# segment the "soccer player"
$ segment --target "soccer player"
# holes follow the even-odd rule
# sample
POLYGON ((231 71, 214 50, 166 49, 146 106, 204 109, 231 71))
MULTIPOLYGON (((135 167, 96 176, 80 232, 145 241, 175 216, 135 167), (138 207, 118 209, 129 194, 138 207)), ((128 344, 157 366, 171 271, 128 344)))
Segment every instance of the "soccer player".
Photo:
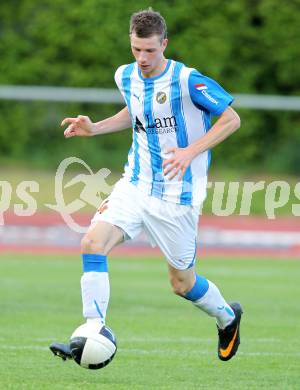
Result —
MULTIPOLYGON (((218 334, 218 356, 222 361, 231 359, 237 351, 240 341, 239 331, 242 309, 239 303, 227 303, 214 283, 195 273, 196 243, 199 209, 206 196, 207 172, 210 162, 210 149, 221 142, 240 127, 239 115, 230 107, 233 99, 218 83, 195 70, 164 56, 168 41, 165 20, 158 12, 149 9, 132 15, 130 22, 130 43, 135 62, 120 66, 115 73, 115 81, 127 105, 115 115, 93 124, 89 117, 80 115, 76 118, 64 118, 61 126, 68 125, 64 132, 65 137, 98 135, 120 131, 132 127, 133 141, 122 178, 117 182, 112 193, 95 214, 88 231, 83 238, 81 246, 83 266, 81 283, 83 314, 87 321, 105 322, 110 290, 107 263, 107 256, 114 247, 125 240, 134 238, 143 230, 153 244, 158 245, 167 260, 170 282, 175 293, 216 319, 218 334), (211 126, 211 116, 219 117, 211 126)), ((69 345, 55 343, 50 347, 53 352, 64 359, 71 358, 69 345)))

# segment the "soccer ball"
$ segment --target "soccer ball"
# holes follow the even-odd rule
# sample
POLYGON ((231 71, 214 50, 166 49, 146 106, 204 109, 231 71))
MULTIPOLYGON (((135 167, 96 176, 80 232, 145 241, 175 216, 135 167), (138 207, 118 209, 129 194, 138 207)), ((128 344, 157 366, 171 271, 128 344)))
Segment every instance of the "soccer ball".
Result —
POLYGON ((99 369, 104 367, 111 362, 117 351, 116 339, 111 329, 100 323, 87 322, 76 329, 70 339, 70 346, 71 354, 76 363, 77 363, 82 367, 89 369, 99 369))

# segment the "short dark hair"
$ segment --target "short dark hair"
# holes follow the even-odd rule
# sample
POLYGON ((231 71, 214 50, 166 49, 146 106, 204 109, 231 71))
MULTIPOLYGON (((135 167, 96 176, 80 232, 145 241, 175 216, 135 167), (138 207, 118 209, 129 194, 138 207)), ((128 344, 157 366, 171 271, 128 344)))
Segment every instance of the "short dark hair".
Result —
POLYGON ((133 14, 130 20, 130 34, 134 33, 140 38, 146 38, 150 37, 154 35, 159 35, 161 40, 167 38, 167 28, 165 20, 160 13, 155 11, 151 7, 147 10, 143 10, 133 14))

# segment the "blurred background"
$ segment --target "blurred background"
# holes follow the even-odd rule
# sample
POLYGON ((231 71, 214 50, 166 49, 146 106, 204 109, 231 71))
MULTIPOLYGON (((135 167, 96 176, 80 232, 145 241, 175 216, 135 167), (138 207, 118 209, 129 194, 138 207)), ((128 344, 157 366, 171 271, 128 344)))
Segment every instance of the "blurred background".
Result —
MULTIPOLYGON (((11 183, 11 200, 6 215, 6 222, 15 225, 21 220, 15 216, 14 206, 23 202, 16 190, 19 182, 32 179, 40 184, 34 195, 39 213, 50 212, 45 203, 55 203, 54 188, 54 174, 61 161, 71 155, 84 160, 94 172, 104 167, 113 171, 107 181, 112 184, 120 177, 131 142, 131 130, 89 139, 82 138, 64 139, 60 124, 63 118, 80 114, 89 115, 94 122, 116 113, 123 105, 117 91, 106 94, 102 89, 116 89, 113 76, 116 68, 121 64, 132 62, 128 33, 130 14, 151 6, 165 17, 168 26, 169 44, 165 56, 181 61, 218 81, 223 87, 236 97, 234 105, 241 118, 242 127, 236 134, 214 149, 210 181, 265 181, 284 180, 292 187, 288 202, 276 211, 276 216, 288 218, 287 227, 297 219, 292 212, 292 204, 300 200, 293 192, 300 174, 300 117, 299 113, 300 83, 300 55, 299 46, 300 2, 291 0, 279 8, 277 0, 234 0, 227 2, 217 0, 189 1, 151 1, 89 0, 76 2, 69 0, 18 1, 0 2, 0 168, 1 180, 11 183), (40 93, 36 89, 25 90, 18 87, 57 87, 40 93), (81 91, 61 90, 62 87, 85 88, 81 91)), ((265 218, 265 192, 261 191, 253 196, 250 215, 265 218)), ((79 183, 66 191, 66 197, 71 200, 80 196, 85 184, 79 183)), ((211 213, 212 196, 209 191, 203 212, 208 217, 211 213)), ((96 208, 87 202, 78 212, 91 215, 96 208)), ((2 246, 11 236, 4 236, 9 231, 2 229, 2 246)), ((2 198, 6 194, 2 185, 2 198)), ((238 206, 233 213, 238 214, 238 206)))
POLYGON ((300 389, 299 369, 300 333, 300 266, 300 227, 300 1, 256 0, 154 0, 150 1, 130 0, 2 0, 0 4, 0 310, 1 347, 0 389, 200 389, 300 389), (169 41, 166 56, 180 61, 217 81, 235 97, 234 106, 241 118, 242 127, 222 144, 214 148, 209 178, 211 184, 200 221, 196 270, 215 282, 227 299, 237 299, 243 304, 242 343, 238 355, 230 366, 217 362, 215 325, 213 319, 203 315, 173 294, 167 280, 166 263, 158 250, 150 248, 144 236, 116 248, 108 260, 112 287, 108 323, 117 335, 119 352, 113 363, 97 376, 93 370, 81 370, 71 362, 64 364, 51 357, 48 345, 54 341, 64 342, 82 321, 79 281, 81 273, 80 238, 100 202, 122 173, 132 136, 131 130, 101 137, 63 139, 62 118, 84 114, 97 121, 115 113, 125 105, 114 83, 114 72, 119 65, 132 62, 128 35, 130 14, 150 6, 162 13, 168 25, 169 41), (250 196, 244 185, 251 181, 257 190, 252 197, 248 215, 241 215, 245 205, 243 196, 250 196), (63 169, 64 177, 55 182, 55 176, 61 163, 72 156, 78 159, 63 169))

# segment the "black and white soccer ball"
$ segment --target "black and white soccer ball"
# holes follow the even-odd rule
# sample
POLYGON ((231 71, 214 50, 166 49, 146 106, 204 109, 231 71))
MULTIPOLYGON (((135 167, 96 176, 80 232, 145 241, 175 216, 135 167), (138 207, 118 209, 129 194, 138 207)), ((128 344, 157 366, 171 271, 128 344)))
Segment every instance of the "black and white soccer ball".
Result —
POLYGON ((111 329, 104 325, 99 323, 88 322, 76 328, 70 339, 70 348, 72 356, 76 363, 78 363, 81 367, 89 369, 99 369, 104 367, 111 362, 115 355, 117 350, 117 345, 115 336, 111 329))

